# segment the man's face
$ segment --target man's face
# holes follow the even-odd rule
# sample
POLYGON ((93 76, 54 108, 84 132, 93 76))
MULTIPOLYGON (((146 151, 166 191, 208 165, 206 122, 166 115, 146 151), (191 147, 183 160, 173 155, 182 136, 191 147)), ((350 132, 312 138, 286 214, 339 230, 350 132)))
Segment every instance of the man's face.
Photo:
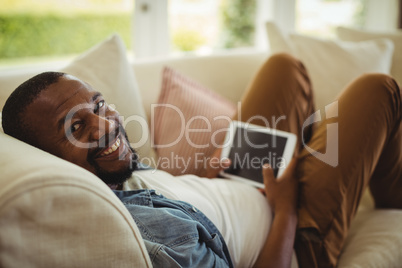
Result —
POLYGON ((136 168, 137 160, 137 155, 130 146, 117 111, 109 107, 99 92, 95 91, 87 84, 70 75, 66 75, 59 78, 58 82, 51 85, 46 89, 27 107, 24 117, 24 121, 32 131, 35 138, 35 146, 59 157, 83 167, 101 178, 106 184, 118 184, 124 182, 136 168))

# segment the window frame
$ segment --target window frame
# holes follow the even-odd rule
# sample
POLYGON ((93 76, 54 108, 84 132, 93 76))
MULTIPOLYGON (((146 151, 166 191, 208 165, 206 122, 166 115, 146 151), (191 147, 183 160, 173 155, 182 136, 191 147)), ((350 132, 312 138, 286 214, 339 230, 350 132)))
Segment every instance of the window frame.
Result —
MULTIPOLYGON (((168 21, 168 1, 152 0, 136 0, 133 16, 133 51, 136 59, 141 59, 155 57, 168 56, 170 52, 168 21)), ((264 23, 269 20, 276 21, 279 27, 286 32, 294 30, 295 16, 295 8, 296 0, 257 0, 257 6, 256 25, 255 46, 250 49, 262 50, 267 49, 268 45, 264 23)))

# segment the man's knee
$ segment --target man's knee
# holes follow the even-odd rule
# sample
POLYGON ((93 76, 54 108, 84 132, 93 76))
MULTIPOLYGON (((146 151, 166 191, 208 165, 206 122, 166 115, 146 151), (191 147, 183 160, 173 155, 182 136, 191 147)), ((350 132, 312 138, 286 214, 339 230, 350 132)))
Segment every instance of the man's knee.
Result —
MULTIPOLYGON (((401 96, 402 92, 398 84, 395 79, 388 75, 379 73, 367 73, 354 80, 349 87, 354 93, 360 95, 361 97, 370 96, 372 101, 379 104, 383 107, 388 107, 392 109, 392 113, 398 118, 402 117, 401 116, 402 110, 401 96)), ((371 105, 368 102, 367 105, 371 105)))
POLYGON ((400 98, 401 92, 400 87, 393 77, 386 74, 378 73, 367 73, 362 75, 355 80, 356 83, 363 86, 362 90, 366 91, 366 93, 375 94, 391 94, 391 96, 399 96, 400 98))
POLYGON ((270 60, 275 61, 293 62, 295 61, 299 62, 299 60, 295 57, 288 53, 282 52, 280 53, 276 53, 270 56, 270 60))
POLYGON ((263 65, 260 70, 263 75, 266 74, 274 75, 281 78, 279 81, 295 81, 297 80, 299 84, 303 85, 304 94, 307 96, 312 96, 312 91, 311 82, 307 70, 301 61, 295 57, 289 54, 285 53, 278 53, 271 55, 268 59, 263 65))
POLYGON ((272 65, 276 67, 277 68, 290 68, 299 67, 301 63, 300 60, 291 55, 287 53, 278 53, 271 55, 265 63, 264 66, 270 66, 272 65))

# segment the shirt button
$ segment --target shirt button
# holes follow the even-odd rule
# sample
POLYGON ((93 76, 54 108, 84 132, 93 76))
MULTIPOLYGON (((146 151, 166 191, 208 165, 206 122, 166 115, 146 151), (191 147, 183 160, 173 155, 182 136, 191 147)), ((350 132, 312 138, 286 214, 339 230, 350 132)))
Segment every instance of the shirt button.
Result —
POLYGON ((193 206, 192 208, 193 212, 198 212, 198 210, 193 206))
POLYGON ((155 194, 159 196, 161 195, 159 191, 155 191, 155 194))

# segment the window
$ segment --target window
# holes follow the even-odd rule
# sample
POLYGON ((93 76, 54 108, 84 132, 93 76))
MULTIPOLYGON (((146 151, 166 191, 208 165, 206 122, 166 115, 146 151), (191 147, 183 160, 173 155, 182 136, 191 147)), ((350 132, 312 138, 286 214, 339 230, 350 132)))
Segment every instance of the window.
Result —
POLYGON ((296 31, 305 34, 323 37, 334 37, 336 27, 341 25, 344 26, 358 28, 363 28, 371 30, 391 30, 396 28, 397 8, 397 1, 393 0, 385 0, 381 1, 373 0, 296 0, 296 20, 295 25, 296 31))
POLYGON ((114 32, 118 32, 122 36, 128 47, 130 47, 131 34, 130 30, 131 18, 133 11, 133 0, 42 0, 38 1, 24 0, 2 0, 2 8, 0 12, 0 68, 9 67, 15 64, 20 65, 29 62, 42 62, 78 54, 101 41, 114 32))
POLYGON ((296 7, 296 30, 301 33, 326 37, 330 37, 334 35, 336 27, 340 25, 360 27, 363 26, 366 9, 365 8, 365 0, 297 0, 296 7))
POLYGON ((193 51, 208 52, 221 49, 245 47, 249 47, 254 45, 254 40, 256 5, 256 0, 169 0, 168 5, 168 14, 170 37, 170 46, 172 51, 193 51))
POLYGON ((250 47, 254 47, 257 2, 262 0, 146 0, 136 0, 134 17, 135 25, 134 30, 135 34, 134 49, 135 58, 142 58, 164 56, 168 54, 181 54, 188 51, 203 52, 209 52, 227 48, 250 47))
POLYGON ((28 62, 42 62, 78 54, 98 43, 114 32, 118 32, 123 38, 129 51, 132 47, 136 58, 163 56, 174 53, 181 54, 188 51, 206 53, 230 48, 255 47, 265 49, 267 45, 264 24, 266 20, 274 20, 284 32, 295 30, 303 34, 325 37, 333 37, 335 27, 343 25, 376 30, 388 30, 396 28, 398 0, 225 0, 42 0, 38 1, 26 0, 2 0, 2 7, 0 11, 0 68, 8 68, 13 65, 22 65, 28 62))

